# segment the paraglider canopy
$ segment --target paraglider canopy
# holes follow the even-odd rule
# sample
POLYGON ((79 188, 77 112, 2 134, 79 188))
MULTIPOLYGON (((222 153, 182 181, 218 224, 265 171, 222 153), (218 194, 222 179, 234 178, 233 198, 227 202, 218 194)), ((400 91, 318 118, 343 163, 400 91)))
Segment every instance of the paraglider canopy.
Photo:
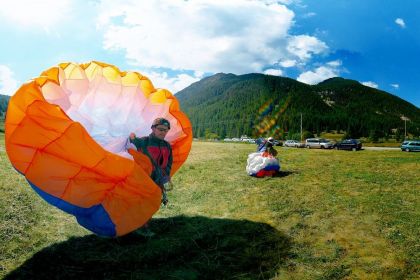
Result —
POLYGON ((181 112, 178 101, 168 90, 156 89, 148 78, 136 72, 122 72, 114 65, 98 62, 90 62, 84 64, 62 63, 45 71, 38 77, 22 85, 10 100, 5 125, 7 154, 14 167, 25 176, 32 187, 48 202, 71 214, 75 215, 81 225, 100 235, 113 236, 123 235, 141 226, 160 208, 160 190, 150 178, 151 164, 145 156, 133 150, 126 151, 127 138, 131 131, 139 135, 147 135, 150 131, 150 124, 158 117, 163 117, 168 121, 171 128, 166 137, 173 150, 172 176, 186 159, 191 148, 192 136, 191 125, 186 115, 181 112))

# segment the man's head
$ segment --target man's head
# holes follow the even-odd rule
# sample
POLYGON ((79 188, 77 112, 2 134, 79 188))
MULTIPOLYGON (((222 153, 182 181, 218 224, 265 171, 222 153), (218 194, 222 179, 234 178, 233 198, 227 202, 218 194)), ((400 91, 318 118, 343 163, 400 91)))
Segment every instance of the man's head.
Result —
POLYGON ((270 142, 274 142, 274 138, 273 137, 269 137, 268 140, 270 142))
POLYGON ((170 128, 170 125, 169 121, 163 118, 158 118, 153 121, 152 126, 151 125, 153 135, 158 138, 163 140, 165 137, 170 128))

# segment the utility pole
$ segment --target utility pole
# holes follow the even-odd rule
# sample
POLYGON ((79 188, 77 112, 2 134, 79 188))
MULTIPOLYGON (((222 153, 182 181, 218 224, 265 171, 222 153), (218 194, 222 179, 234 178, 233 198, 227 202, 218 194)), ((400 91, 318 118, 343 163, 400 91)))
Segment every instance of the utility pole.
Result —
POLYGON ((404 137, 404 141, 407 137, 406 130, 406 121, 410 119, 404 116, 402 116, 401 119, 404 120, 405 124, 404 137))
POLYGON ((302 112, 301 114, 300 129, 301 139, 301 143, 303 140, 302 125, 302 112))

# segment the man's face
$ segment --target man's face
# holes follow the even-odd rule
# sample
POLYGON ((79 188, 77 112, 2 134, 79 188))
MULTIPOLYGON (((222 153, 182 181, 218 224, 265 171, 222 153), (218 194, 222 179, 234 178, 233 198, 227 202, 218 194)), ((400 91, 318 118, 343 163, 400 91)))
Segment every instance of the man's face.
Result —
POLYGON ((152 131, 155 137, 160 138, 158 139, 164 140, 165 137, 169 130, 167 126, 163 125, 157 125, 156 127, 152 127, 152 131))

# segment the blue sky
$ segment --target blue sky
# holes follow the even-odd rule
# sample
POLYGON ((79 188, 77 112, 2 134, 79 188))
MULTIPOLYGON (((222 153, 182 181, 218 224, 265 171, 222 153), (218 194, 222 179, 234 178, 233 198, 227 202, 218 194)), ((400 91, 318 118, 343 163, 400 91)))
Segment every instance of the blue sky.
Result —
POLYGON ((389 92, 420 107, 420 1, 374 0, 284 0, 280 1, 260 0, 144 0, 16 0, 10 1, 0 0, 0 93, 11 95, 24 82, 39 75, 42 71, 63 62, 85 62, 96 60, 113 64, 125 71, 137 71, 149 77, 156 87, 168 89, 174 93, 206 76, 221 72, 238 74, 251 73, 264 73, 289 77, 310 84, 315 84, 334 76, 357 80, 363 84, 389 92))

